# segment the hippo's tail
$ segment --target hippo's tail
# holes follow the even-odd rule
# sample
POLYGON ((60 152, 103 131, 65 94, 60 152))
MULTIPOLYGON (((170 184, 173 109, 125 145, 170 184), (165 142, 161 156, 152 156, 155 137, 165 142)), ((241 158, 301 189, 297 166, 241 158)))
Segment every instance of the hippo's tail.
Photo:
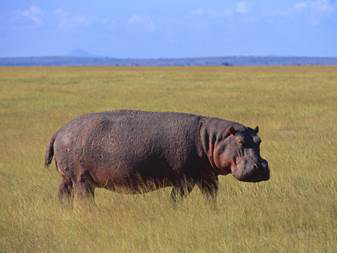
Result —
POLYGON ((54 154, 54 144, 56 137, 57 133, 55 133, 50 140, 45 154, 45 160, 44 164, 46 168, 51 164, 54 154))

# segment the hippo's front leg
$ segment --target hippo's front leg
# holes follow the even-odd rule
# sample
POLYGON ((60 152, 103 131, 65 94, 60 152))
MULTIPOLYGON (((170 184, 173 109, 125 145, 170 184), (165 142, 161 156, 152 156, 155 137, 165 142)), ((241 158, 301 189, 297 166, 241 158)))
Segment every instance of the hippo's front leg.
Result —
POLYGON ((218 189, 218 178, 216 175, 215 177, 209 178, 206 179, 206 178, 201 179, 197 184, 201 192, 206 198, 207 200, 214 209, 216 209, 216 200, 218 189))
POLYGON ((176 205, 176 204, 178 200, 182 200, 184 198, 193 190, 195 183, 193 182, 186 182, 186 181, 182 184, 181 184, 173 186, 170 196, 173 204, 176 205))

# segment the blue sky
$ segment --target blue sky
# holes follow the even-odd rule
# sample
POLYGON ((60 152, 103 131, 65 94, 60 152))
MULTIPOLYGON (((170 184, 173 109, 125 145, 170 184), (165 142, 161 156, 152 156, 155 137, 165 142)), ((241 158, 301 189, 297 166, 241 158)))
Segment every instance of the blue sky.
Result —
POLYGON ((75 49, 83 49, 97 56, 104 56, 128 58, 223 56, 239 55, 270 56, 328 56, 337 57, 337 0, 282 0, 278 1, 262 0, 242 0, 237 1, 215 0, 125 0, 121 1, 101 0, 1 0, 0 5, 0 57, 17 56, 33 56, 66 55, 75 49))

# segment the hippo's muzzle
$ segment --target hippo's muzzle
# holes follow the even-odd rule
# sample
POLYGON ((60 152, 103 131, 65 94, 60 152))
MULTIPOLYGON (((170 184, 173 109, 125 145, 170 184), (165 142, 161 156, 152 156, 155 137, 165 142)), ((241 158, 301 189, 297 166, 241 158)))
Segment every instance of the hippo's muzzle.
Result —
POLYGON ((262 180, 269 180, 270 178, 270 173, 269 166, 267 160, 261 159, 262 160, 260 164, 260 168, 263 172, 264 177, 263 178, 262 180))
POLYGON ((232 173, 234 177, 241 181, 248 182, 256 182, 265 181, 270 179, 270 172, 269 168, 268 163, 267 161, 261 158, 256 162, 255 162, 251 160, 246 160, 239 163, 237 169, 234 171, 232 173))
POLYGON ((262 181, 265 181, 270 179, 270 172, 267 160, 261 159, 260 159, 259 163, 255 165, 254 172, 255 170, 255 174, 257 181, 254 182, 262 181))

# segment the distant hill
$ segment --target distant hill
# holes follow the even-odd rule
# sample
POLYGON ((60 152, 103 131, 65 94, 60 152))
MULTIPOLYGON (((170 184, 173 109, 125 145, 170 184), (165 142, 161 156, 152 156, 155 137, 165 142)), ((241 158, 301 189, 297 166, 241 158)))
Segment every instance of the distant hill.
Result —
POLYGON ((337 57, 275 57, 271 56, 265 57, 236 56, 220 57, 183 58, 169 58, 147 59, 124 59, 104 57, 96 57, 88 56, 85 51, 80 50, 75 52, 78 56, 32 57, 0 57, 0 66, 297 66, 307 65, 332 66, 337 66, 337 57))

